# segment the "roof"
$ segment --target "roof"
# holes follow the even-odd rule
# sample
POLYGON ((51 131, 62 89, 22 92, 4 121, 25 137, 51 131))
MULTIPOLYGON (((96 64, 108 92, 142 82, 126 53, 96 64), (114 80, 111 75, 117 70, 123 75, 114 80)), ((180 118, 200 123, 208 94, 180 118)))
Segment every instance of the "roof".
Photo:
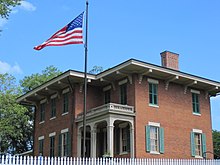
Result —
MULTIPOLYGON (((214 96, 220 92, 220 82, 201 77, 186 73, 176 70, 152 64, 138 60, 134 59, 130 59, 122 63, 95 75, 93 74, 87 74, 88 82, 90 85, 97 86, 105 86, 116 80, 119 80, 126 77, 132 82, 131 74, 138 74, 139 79, 139 83, 141 83, 144 77, 147 75, 152 78, 164 80, 166 85, 165 89, 169 87, 169 83, 172 82, 183 85, 186 93, 187 88, 189 87, 205 91, 208 95, 214 96)), ((72 70, 68 70, 62 74, 48 81, 34 89, 21 96, 16 100, 19 102, 30 103, 42 100, 46 97, 56 93, 68 87, 72 84, 77 83, 82 85, 84 81, 84 73, 82 72, 72 70)))

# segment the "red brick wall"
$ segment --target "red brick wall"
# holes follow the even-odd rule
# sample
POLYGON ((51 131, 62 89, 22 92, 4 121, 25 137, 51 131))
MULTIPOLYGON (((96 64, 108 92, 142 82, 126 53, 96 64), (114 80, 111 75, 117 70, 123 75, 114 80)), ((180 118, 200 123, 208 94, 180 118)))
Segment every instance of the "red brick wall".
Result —
MULTIPOLYGON (((192 98, 190 90, 188 89, 186 94, 184 94, 184 87, 181 85, 170 83, 168 90, 165 90, 165 86, 164 81, 159 80, 158 91, 158 97, 159 107, 157 108, 149 106, 148 85, 147 79, 144 79, 141 84, 138 83, 138 79, 136 77, 135 84, 135 98, 136 120, 135 131, 136 147, 136 157, 171 158, 191 158, 190 137, 190 132, 194 129, 199 129, 203 131, 206 135, 207 141, 207 151, 213 151, 212 140, 210 106, 209 98, 207 99, 205 98, 205 94, 202 90, 199 96, 200 100, 200 104, 201 116, 197 116, 192 114, 192 98), (146 152, 145 145, 145 125, 147 125, 149 121, 159 123, 164 129, 164 137, 165 153, 158 155, 153 155, 146 152)), ((208 155, 209 159, 213 157, 208 155)))

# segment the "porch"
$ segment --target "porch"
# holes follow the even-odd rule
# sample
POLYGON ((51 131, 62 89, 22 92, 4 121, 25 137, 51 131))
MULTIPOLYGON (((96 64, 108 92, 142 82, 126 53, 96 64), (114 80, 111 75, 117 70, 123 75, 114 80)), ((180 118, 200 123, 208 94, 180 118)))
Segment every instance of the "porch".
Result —
MULTIPOLYGON (((130 157, 134 158, 134 118, 135 116, 134 107, 130 106, 112 103, 108 103, 99 107, 89 110, 86 115, 86 157, 130 157)), ((82 156, 83 127, 83 114, 78 114, 76 121, 78 125, 77 144, 77 156, 80 157, 82 156)))

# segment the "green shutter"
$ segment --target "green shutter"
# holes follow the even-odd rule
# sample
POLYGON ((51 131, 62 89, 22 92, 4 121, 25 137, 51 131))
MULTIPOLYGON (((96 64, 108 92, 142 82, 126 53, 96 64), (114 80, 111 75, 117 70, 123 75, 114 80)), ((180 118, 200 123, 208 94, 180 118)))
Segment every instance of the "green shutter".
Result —
POLYGON ((203 155, 201 156, 206 157, 206 136, 203 132, 202 137, 202 149, 203 155))
POLYGON ((194 136, 194 132, 191 132, 191 156, 193 156, 194 158, 195 154, 195 143, 194 136))
POLYGON ((61 157, 62 156, 61 154, 62 150, 61 152, 62 146, 62 134, 59 134, 58 148, 58 156, 61 157))
POLYGON ((159 129, 160 133, 159 135, 160 139, 160 153, 164 153, 164 128, 160 127, 159 129))
POLYGON ((146 151, 149 152, 150 152, 150 126, 145 126, 145 130, 146 142, 146 151))

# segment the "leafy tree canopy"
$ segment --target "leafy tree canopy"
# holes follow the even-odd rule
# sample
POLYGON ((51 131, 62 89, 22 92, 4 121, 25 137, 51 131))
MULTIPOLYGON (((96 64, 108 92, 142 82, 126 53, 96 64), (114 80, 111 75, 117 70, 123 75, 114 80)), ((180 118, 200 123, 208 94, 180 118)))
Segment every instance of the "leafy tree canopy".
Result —
POLYGON ((19 5, 21 0, 0 0, 0 15, 3 19, 4 18, 8 19, 9 14, 11 11, 13 6, 14 7, 17 5, 19 5))
POLYGON ((30 75, 31 76, 25 76, 23 80, 20 80, 20 84, 24 93, 28 92, 28 91, 32 90, 45 82, 61 74, 62 72, 60 71, 55 67, 51 65, 52 66, 47 67, 43 70, 41 74, 38 73, 30 75))
POLYGON ((213 141, 214 155, 215 153, 214 158, 216 158, 220 159, 220 131, 214 130, 212 132, 213 137, 213 141))

